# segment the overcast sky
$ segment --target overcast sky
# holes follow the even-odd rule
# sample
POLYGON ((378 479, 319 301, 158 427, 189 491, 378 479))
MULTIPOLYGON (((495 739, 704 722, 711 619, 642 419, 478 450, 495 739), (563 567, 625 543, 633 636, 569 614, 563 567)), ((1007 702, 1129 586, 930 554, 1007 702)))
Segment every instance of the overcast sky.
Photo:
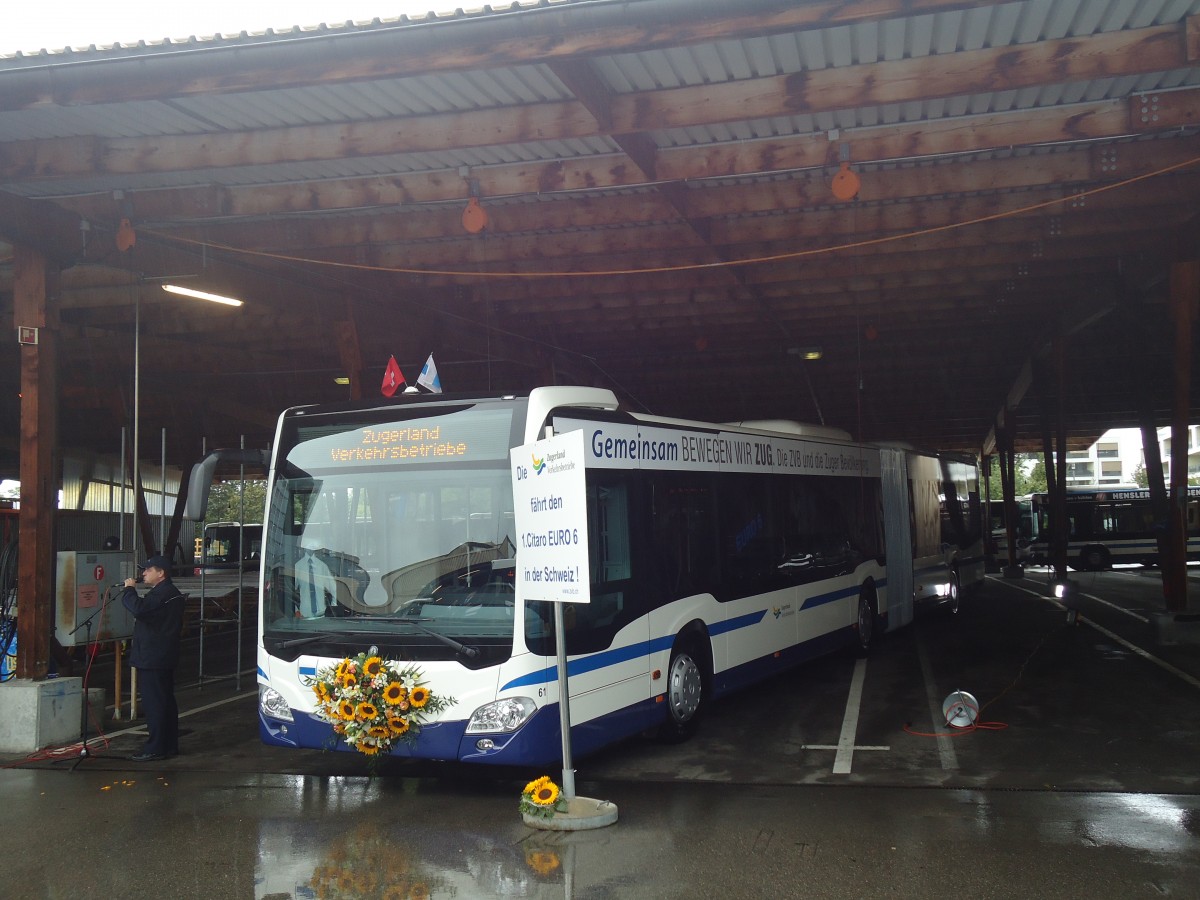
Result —
POLYGON ((5 0, 5 10, 0 28, 0 54, 107 44, 205 36, 217 33, 236 34, 242 31, 281 30, 297 25, 305 26, 411 15, 453 11, 456 7, 471 8, 482 7, 487 0, 465 4, 460 0, 201 0, 195 3, 172 0, 114 0, 59 0, 55 2, 32 0, 5 0))

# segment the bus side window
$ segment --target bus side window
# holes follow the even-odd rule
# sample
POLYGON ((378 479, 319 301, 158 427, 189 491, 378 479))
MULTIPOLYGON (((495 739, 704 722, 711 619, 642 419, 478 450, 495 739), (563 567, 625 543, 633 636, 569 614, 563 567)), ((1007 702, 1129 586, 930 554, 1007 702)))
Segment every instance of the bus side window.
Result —
POLYGON ((717 553, 711 481, 703 476, 680 473, 655 473, 652 499, 653 563, 658 567, 663 601, 674 600, 710 586, 714 578, 717 553))

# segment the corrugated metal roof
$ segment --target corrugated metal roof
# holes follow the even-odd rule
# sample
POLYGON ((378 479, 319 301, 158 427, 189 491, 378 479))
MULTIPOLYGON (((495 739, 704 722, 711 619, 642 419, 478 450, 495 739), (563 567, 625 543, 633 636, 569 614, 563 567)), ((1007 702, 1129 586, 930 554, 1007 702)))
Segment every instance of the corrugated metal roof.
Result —
POLYGON ((80 46, 55 46, 0 54, 0 71, 7 65, 12 66, 141 56, 272 42, 276 43, 402 27, 430 26, 489 17, 495 17, 544 8, 598 1, 594 0, 515 0, 507 5, 490 5, 441 11, 435 10, 391 17, 323 23, 295 23, 259 30, 242 30, 238 32, 177 36, 148 37, 80 46))
MULTIPOLYGON (((740 40, 724 40, 657 51, 595 55, 591 61, 602 82, 617 95, 803 72, 1102 32, 1173 21, 1200 12, 1200 0, 1113 0, 1028 0, 1022 2, 740 40)), ((0 111, 0 141, 36 141, 79 136, 118 138, 232 132, 501 109, 572 99, 570 93, 546 65, 528 65, 360 82, 181 97, 169 101, 0 111)), ((904 103, 651 131, 654 142, 664 148, 735 142, 1106 99, 1200 83, 1200 66, 1183 70, 904 103)), ((230 168, 201 173, 124 175, 120 181, 130 189, 170 186, 196 180, 233 185, 486 166, 522 160, 570 159, 614 150, 610 140, 600 138, 476 147, 452 152, 402 154, 321 162, 230 168)), ((441 16, 401 19, 188 42, 188 48, 214 48, 304 35, 325 36, 497 15, 493 7, 441 16)), ((105 189, 106 178, 2 186, 25 196, 67 195, 105 189)), ((61 59, 162 53, 166 43, 121 51, 59 54, 61 59)), ((552 4, 516 2, 500 12, 577 3, 582 0, 554 0, 552 4)))

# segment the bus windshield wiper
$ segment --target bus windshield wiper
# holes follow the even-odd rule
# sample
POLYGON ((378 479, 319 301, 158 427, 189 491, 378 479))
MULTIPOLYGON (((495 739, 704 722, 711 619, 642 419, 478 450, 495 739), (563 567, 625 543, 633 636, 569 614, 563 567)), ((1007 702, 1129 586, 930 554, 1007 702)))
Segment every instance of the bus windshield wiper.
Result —
POLYGON ((303 637, 286 640, 279 640, 274 649, 279 650, 306 645, 331 638, 328 633, 318 633, 320 634, 310 635, 303 637))
POLYGON ((478 649, 455 640, 441 633, 431 629, 421 624, 422 619, 415 617, 392 617, 390 618, 375 618, 371 621, 406 624, 412 625, 423 633, 448 646, 469 659, 475 659, 479 654, 478 649))

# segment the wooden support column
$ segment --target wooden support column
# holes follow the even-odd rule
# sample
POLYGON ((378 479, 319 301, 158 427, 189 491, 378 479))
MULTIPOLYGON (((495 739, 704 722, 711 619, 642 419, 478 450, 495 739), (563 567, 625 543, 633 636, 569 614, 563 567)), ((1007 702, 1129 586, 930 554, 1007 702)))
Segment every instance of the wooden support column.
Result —
POLYGON ((357 326, 352 305, 347 301, 347 318, 334 324, 335 334, 341 363, 350 381, 350 400, 355 401, 363 399, 364 370, 357 326))
POLYGON ((1051 496, 1051 517, 1054 522, 1052 556, 1057 578, 1066 580, 1068 571, 1069 528, 1066 499, 1067 444, 1066 435, 1066 367, 1067 339, 1061 333, 1052 340, 1052 349, 1056 387, 1056 406, 1054 478, 1051 483, 1049 459, 1047 462, 1048 487, 1052 482, 1054 486, 1051 496))
POLYGON ((1003 572, 1005 577, 1018 578, 1023 574, 1023 567, 1017 563, 1017 509, 1015 497, 1015 412, 1006 409, 1005 414, 1006 423, 997 422, 994 429, 998 454, 1002 488, 1002 501, 1008 550, 1003 572))
POLYGON ((1195 307, 1200 296, 1200 260, 1173 264, 1171 269, 1170 284, 1170 299, 1175 337, 1174 359, 1175 383, 1172 428, 1170 504, 1168 523, 1168 557, 1162 561, 1164 592, 1167 611, 1184 612, 1188 610, 1188 591, 1186 574, 1188 453, 1189 398, 1192 346, 1192 329, 1195 318, 1195 307))
POLYGON ((14 246, 14 324, 21 342, 20 467, 19 555, 17 588, 18 608, 18 649, 16 677, 39 680, 47 676, 51 651, 54 597, 54 521, 59 483, 57 464, 58 421, 57 356, 58 317, 56 275, 44 254, 19 244, 14 246))

